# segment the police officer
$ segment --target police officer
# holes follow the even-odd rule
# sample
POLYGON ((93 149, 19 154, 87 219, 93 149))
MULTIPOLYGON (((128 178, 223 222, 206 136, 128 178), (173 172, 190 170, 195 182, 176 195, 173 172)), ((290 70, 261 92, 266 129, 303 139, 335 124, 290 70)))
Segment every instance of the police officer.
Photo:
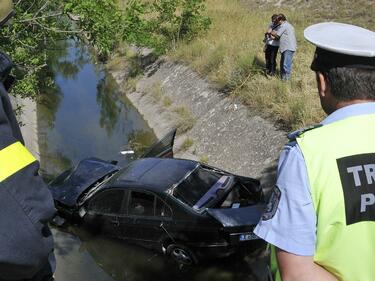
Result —
MULTIPOLYGON (((52 197, 45 184, 38 174, 39 164, 26 148, 16 119, 13 112, 6 89, 9 85, 8 75, 12 65, 10 59, 1 52, 0 57, 0 280, 28 280, 39 281, 52 280, 52 274, 54 270, 53 241, 51 233, 46 224, 55 213, 52 197)), ((6 24, 13 14, 13 5, 11 0, 0 0, 0 26, 6 24)))
POLYGON ((375 98, 375 33, 356 26, 337 23, 320 23, 307 28, 304 33, 306 39, 317 46, 311 68, 315 71, 319 96, 322 108, 328 115, 320 124, 291 134, 290 141, 284 148, 280 156, 276 186, 266 210, 255 231, 257 235, 274 245, 271 257, 275 280, 299 281, 312 280, 372 281, 375 277, 375 98))

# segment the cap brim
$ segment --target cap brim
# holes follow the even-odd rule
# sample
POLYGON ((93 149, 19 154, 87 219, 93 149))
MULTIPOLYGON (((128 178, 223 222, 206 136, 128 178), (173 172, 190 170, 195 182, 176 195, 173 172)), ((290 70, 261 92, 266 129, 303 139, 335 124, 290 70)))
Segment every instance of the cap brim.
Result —
POLYGON ((356 26, 347 24, 331 22, 326 22, 313 25, 305 29, 304 36, 308 41, 322 49, 337 53, 355 56, 370 57, 375 57, 375 32, 356 26))

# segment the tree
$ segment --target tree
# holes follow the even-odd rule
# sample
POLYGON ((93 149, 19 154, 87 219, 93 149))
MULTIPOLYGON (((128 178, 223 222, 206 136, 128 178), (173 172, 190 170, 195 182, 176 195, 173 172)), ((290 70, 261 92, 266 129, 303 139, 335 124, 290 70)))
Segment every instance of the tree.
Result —
POLYGON ((13 87, 13 95, 36 98, 40 93, 40 89, 54 86, 52 72, 48 70, 48 56, 47 52, 49 48, 54 48, 59 40, 64 40, 71 36, 78 36, 86 40, 95 47, 100 58, 105 60, 122 40, 141 46, 153 47, 156 53, 161 54, 181 40, 190 40, 210 26, 210 20, 203 15, 204 9, 204 0, 129 0, 125 10, 121 10, 116 0, 102 0, 98 1, 86 0, 68 0, 64 1, 50 0, 18 0, 15 6, 16 14, 13 24, 0 30, 1 47, 4 52, 10 55, 16 66, 14 72, 19 80, 13 87))

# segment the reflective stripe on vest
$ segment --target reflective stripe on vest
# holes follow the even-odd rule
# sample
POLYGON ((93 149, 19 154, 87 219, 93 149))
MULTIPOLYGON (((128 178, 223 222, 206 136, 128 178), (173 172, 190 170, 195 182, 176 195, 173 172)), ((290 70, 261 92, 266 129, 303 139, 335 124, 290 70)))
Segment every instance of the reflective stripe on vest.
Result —
POLYGON ((16 142, 1 150, 0 151, 0 183, 6 179, 16 173, 23 168, 37 160, 33 156, 20 142, 16 142))

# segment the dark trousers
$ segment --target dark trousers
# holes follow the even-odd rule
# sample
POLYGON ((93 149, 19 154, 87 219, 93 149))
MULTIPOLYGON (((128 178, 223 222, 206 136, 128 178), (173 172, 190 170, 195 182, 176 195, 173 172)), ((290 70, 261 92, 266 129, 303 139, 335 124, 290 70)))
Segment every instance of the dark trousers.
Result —
POLYGON ((276 63, 277 53, 279 48, 278 46, 266 45, 265 53, 266 67, 266 73, 269 75, 273 75, 276 73, 276 69, 277 61, 276 63))

